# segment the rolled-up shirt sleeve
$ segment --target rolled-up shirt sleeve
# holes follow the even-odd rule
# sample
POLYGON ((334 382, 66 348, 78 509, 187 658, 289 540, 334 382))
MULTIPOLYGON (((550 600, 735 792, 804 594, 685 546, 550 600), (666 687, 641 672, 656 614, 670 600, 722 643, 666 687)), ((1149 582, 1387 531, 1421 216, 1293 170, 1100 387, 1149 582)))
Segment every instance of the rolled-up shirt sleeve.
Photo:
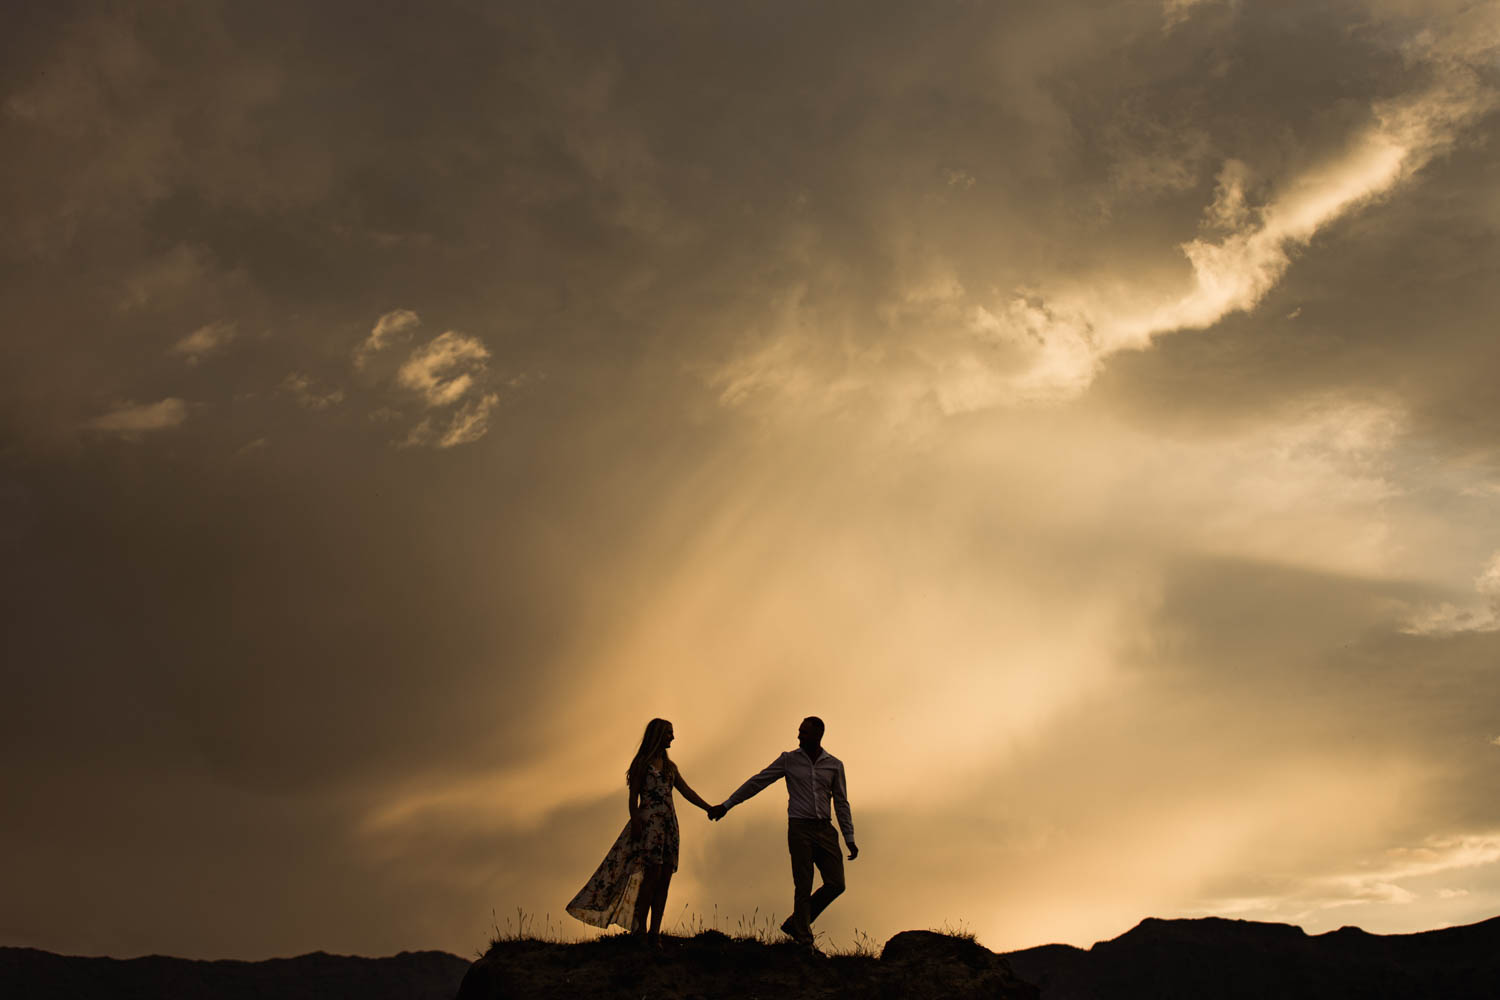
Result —
POLYGON ((785 777, 786 769, 783 756, 779 756, 769 766, 748 779, 725 800, 724 805, 731 808, 753 796, 774 782, 785 777))
POLYGON ((841 762, 833 781, 832 794, 835 810, 842 835, 846 844, 852 848, 855 844, 854 830, 851 811, 847 795, 847 789, 844 769, 841 762))

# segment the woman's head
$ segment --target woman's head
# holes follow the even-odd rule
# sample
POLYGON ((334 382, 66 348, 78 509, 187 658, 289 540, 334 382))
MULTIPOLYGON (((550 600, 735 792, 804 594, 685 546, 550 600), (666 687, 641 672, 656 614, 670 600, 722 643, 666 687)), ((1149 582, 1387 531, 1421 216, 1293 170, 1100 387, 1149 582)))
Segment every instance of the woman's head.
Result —
POLYGON ((675 735, 671 721, 655 717, 647 724, 638 750, 634 756, 627 772, 627 781, 633 787, 637 784, 647 764, 658 756, 662 758, 664 764, 668 763, 667 749, 673 741, 675 735))

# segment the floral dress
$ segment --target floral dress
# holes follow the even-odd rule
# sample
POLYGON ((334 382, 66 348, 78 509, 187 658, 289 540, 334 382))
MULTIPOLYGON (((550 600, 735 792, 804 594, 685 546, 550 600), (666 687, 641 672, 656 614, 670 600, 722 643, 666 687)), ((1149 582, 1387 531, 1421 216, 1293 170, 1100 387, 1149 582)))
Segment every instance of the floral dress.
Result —
POLYGON ((632 837, 628 821, 592 877, 566 907, 567 913, 584 922, 600 928, 615 924, 630 930, 646 864, 669 865, 672 872, 677 871, 680 839, 672 792, 676 770, 669 764, 662 770, 647 766, 643 774, 638 810, 642 828, 639 838, 632 837))

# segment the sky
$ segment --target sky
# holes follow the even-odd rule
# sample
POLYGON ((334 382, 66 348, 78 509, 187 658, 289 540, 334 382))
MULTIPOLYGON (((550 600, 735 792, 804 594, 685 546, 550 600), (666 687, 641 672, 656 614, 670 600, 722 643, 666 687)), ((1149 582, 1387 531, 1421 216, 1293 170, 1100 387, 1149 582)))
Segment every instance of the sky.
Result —
MULTIPOLYGON (((0 14, 0 802, 0 944, 88 954, 240 958, 438 948, 469 956, 520 914, 565 936, 586 933, 562 912, 626 822, 624 771, 650 717, 672 719, 682 776, 713 803, 794 743, 800 719, 818 714, 846 771, 861 855, 820 927, 834 947, 921 927, 967 927, 993 950, 1110 939, 1144 918, 1215 915, 1394 934, 1472 922, 1500 913, 1500 265, 1500 4, 1492 0, 1099 0, 781 3, 61 2, 0 14)), ((787 913, 791 890, 779 786, 712 823, 679 798, 683 846, 666 928, 737 927, 787 913)))

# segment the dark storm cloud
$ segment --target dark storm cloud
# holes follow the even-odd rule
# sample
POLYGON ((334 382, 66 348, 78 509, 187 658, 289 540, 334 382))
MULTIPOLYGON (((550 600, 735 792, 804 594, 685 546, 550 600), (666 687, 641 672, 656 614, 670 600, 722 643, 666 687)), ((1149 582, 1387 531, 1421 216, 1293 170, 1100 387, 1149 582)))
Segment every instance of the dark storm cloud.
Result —
MULTIPOLYGON (((769 12, 563 7, 546 16, 474 5, 360 12, 171 8, 74 18, 49 35, 50 64, 9 98, 7 125, 34 155, 10 187, 33 195, 16 210, 35 247, 123 241, 131 268, 189 251, 217 281, 239 276, 281 309, 358 308, 359 319, 389 311, 392 288, 443 301, 457 329, 500 326, 518 360, 583 346, 627 359, 652 346, 712 366, 782 331, 783 317, 842 331, 842 351, 799 337, 790 358, 824 377, 876 348, 920 372, 966 323, 965 310, 1013 289, 1049 285, 1060 268, 1082 274, 1135 268, 1140 279, 1182 264, 1175 245, 1192 237, 1222 162, 1237 159, 1264 190, 1336 153, 1371 117, 1373 105, 1421 85, 1423 68, 1401 59, 1402 27, 1341 10, 1203 5, 1164 36, 1161 12, 1147 7, 951 6, 931 10, 863 5, 769 12), (951 279, 965 289, 956 301, 933 301, 931 284, 951 279), (57 168, 81 159, 102 175, 57 168)), ((176 336, 226 317, 195 315, 176 336)), ((315 331, 283 330, 301 341, 324 339, 315 331)))

